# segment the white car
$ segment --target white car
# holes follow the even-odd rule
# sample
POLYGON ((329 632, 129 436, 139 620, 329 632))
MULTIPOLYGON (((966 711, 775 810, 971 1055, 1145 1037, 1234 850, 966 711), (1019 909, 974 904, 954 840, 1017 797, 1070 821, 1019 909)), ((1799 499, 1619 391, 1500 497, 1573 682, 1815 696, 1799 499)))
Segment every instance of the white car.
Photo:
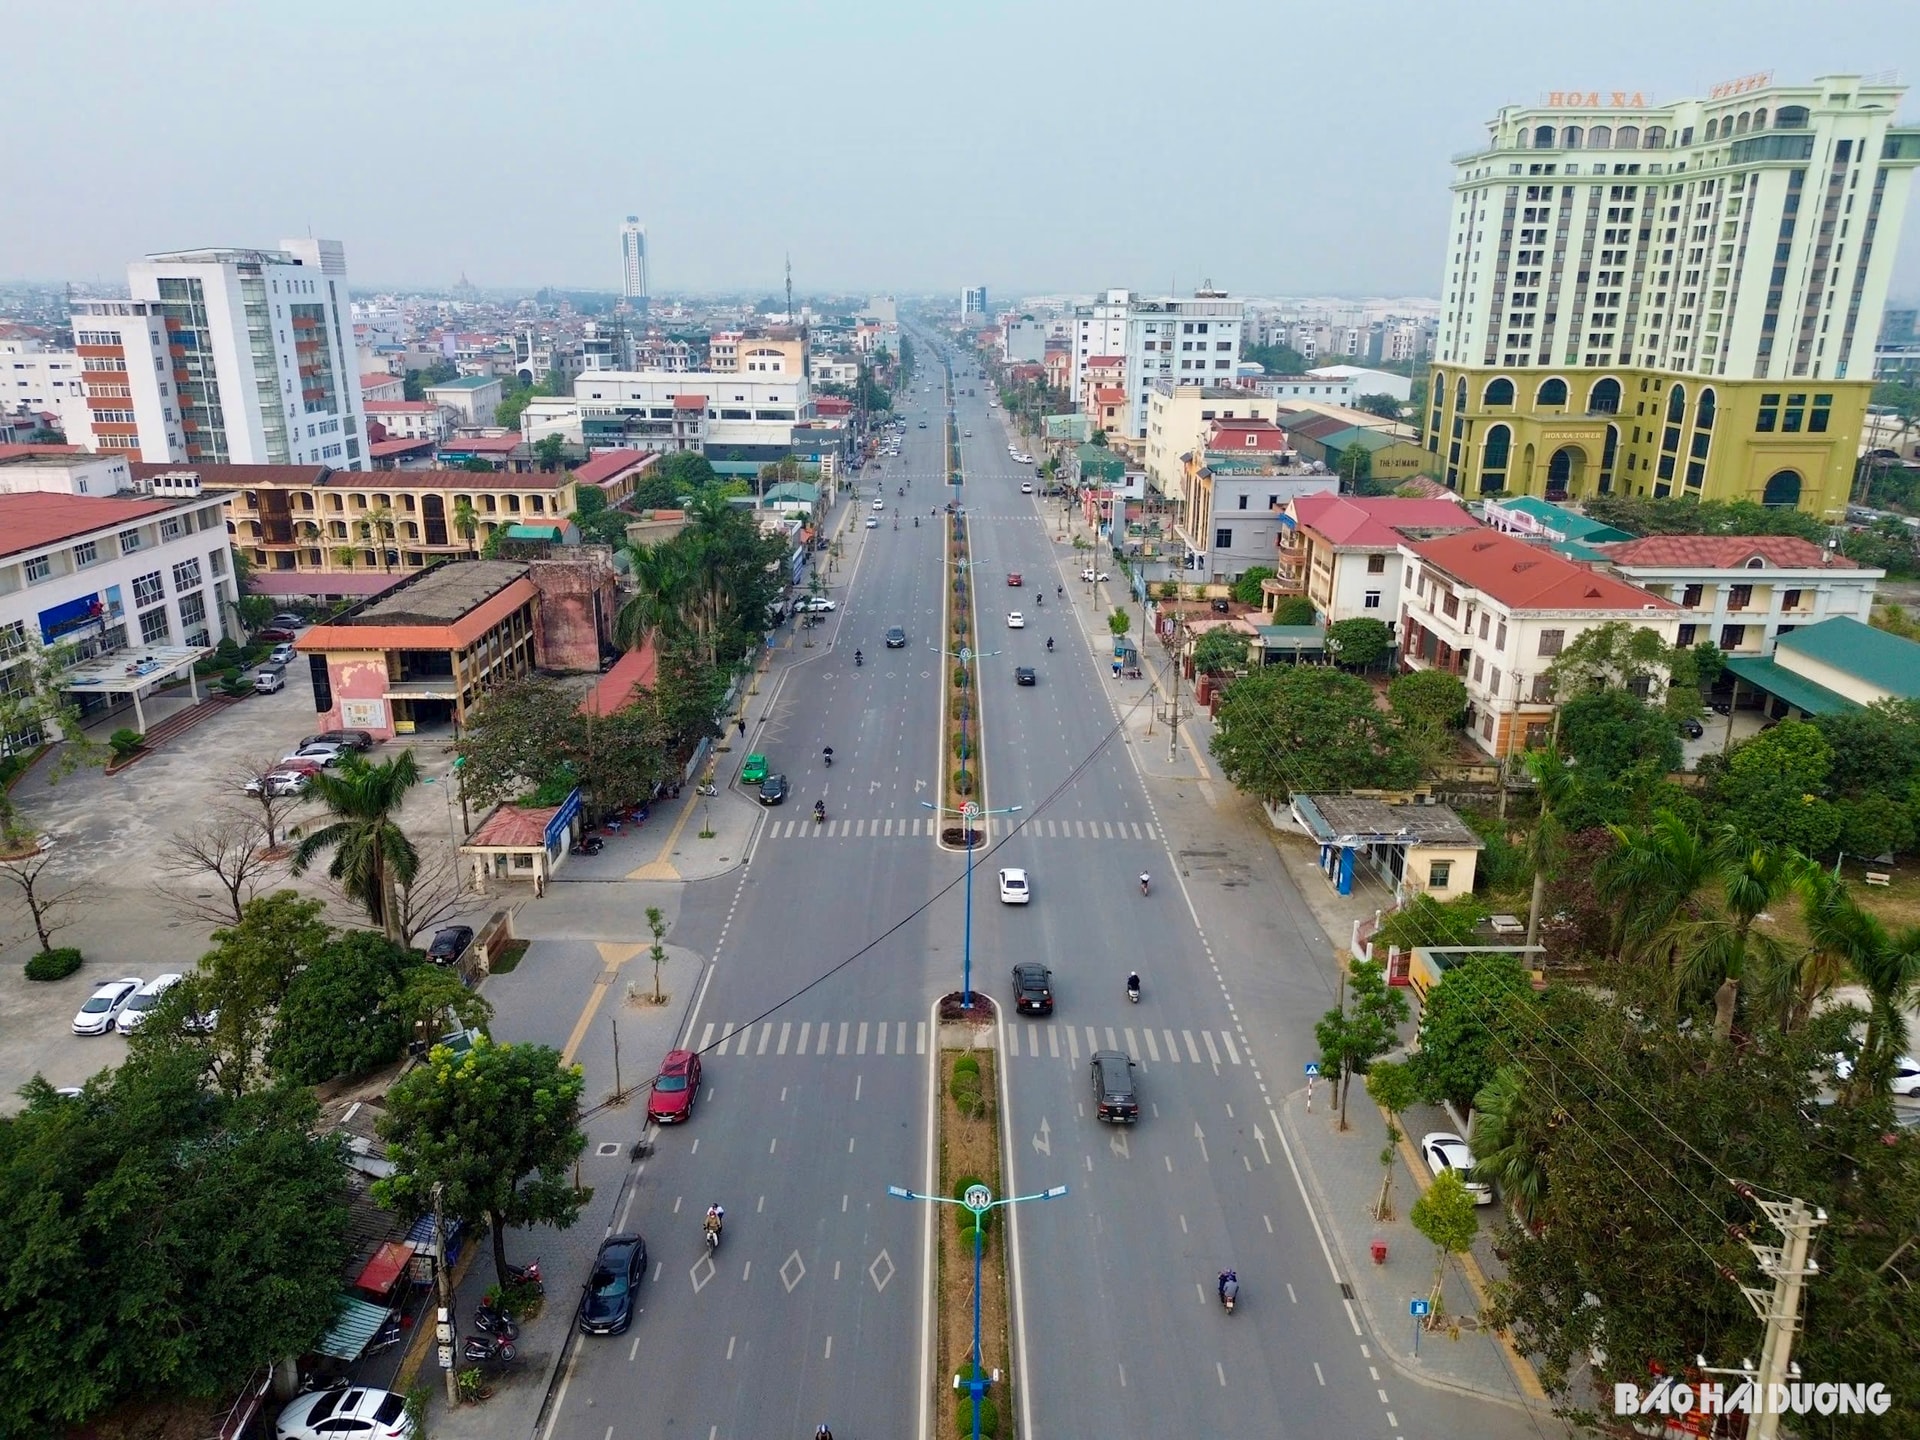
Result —
POLYGON ((1021 486, 1021 493, 1024 495, 1030 495, 1033 491, 1033 486, 1031 482, 1023 482, 1021 486))
POLYGON ((75 1016, 72 1029, 76 1035, 105 1035, 113 1029, 122 1009, 142 987, 144 982, 140 977, 126 977, 99 986, 75 1016))
POLYGON ((1105 572, 1097 572, 1092 568, 1085 568, 1080 574, 1081 581, 1104 583, 1108 582, 1110 578, 1109 574, 1105 572))
POLYGON ((1007 904, 1027 904, 1030 900, 1030 892, 1026 871, 1020 868, 1003 868, 998 873, 1000 900, 1007 904))
POLYGON ((883 511, 885 508, 885 502, 883 498, 876 498, 872 504, 872 508, 876 511, 883 511))
POLYGON ((797 613, 812 612, 831 612, 835 610, 837 602, 825 596, 804 596, 794 604, 794 609, 797 613))
POLYGON ((865 528, 878 528, 879 522, 876 517, 870 516, 865 521, 865 528))
POLYGON ((391 1391, 361 1387, 348 1387, 317 1391, 296 1397, 280 1414, 275 1426, 275 1440, 408 1440, 414 1433, 413 1421, 407 1416, 405 1397, 391 1391))
MULTIPOLYGON (((1894 1062, 1889 1092, 1895 1096, 1911 1096, 1920 1095, 1920 1060, 1910 1055, 1903 1055, 1894 1062)), ((1853 1078, 1854 1058, 1844 1055, 1835 1055, 1833 1066, 1835 1077, 1843 1083, 1853 1078)))
POLYGON ((1023 614, 1017 611, 1007 613, 1006 621, 1008 628, 1025 628, 1025 622, 1023 614))
POLYGON ((1492 1203, 1494 1197, 1492 1188, 1488 1184, 1470 1178, 1474 1163, 1469 1146, 1463 1138, 1450 1132, 1429 1132, 1421 1140, 1421 1155, 1436 1178, 1443 1172, 1452 1171, 1457 1175, 1476 1206, 1492 1203))
POLYGON ((140 988, 127 1002, 117 1017, 116 1027, 122 1035, 131 1034, 143 1023, 147 1015, 173 986, 179 983, 183 977, 177 973, 165 973, 140 988))
POLYGON ((336 766, 346 753, 344 747, 324 743, 305 746, 293 753, 282 757, 278 764, 278 768, 297 768, 296 762, 304 764, 316 764, 324 768, 336 766))
POLYGON ((259 795, 264 788, 271 797, 284 797, 302 795, 310 784, 310 774, 303 770, 286 769, 273 771, 266 775, 246 782, 244 789, 248 795, 259 795))

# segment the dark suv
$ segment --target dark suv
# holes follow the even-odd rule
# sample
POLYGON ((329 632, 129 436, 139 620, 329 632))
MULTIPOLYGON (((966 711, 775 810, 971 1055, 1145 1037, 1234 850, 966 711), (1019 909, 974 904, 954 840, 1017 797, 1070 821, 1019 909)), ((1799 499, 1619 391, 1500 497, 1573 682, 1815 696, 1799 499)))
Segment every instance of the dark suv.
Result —
POLYGON ((1053 1013, 1054 999, 1051 987, 1051 972, 1045 965, 1029 962, 1016 965, 1012 968, 1017 1012, 1046 1016, 1053 1013))
POLYGON ((1090 1075, 1097 1119, 1111 1123, 1132 1124, 1138 1121, 1139 1110, 1133 1078, 1134 1063, 1126 1053, 1115 1051, 1096 1051, 1091 1058, 1090 1075))

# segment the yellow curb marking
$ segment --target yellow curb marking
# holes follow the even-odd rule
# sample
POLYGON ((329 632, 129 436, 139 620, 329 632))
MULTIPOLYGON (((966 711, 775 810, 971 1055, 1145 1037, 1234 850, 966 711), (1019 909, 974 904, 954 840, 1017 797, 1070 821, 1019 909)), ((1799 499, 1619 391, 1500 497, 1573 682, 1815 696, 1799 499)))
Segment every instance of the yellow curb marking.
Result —
MULTIPOLYGON (((1509 1360, 1522 1392, 1531 1399, 1545 1401, 1548 1397, 1533 1366, 1517 1349, 1504 1331, 1496 1330, 1490 1332, 1509 1360)), ((1432 1184, 1431 1176, 1398 1120, 1376 1102, 1376 1107, 1399 1136, 1399 1149, 1416 1184, 1424 1173, 1428 1177, 1426 1184, 1421 1186, 1422 1192, 1432 1184)), ((1462 1271, 1483 1313, 1491 1304, 1485 1277, 1472 1253, 1466 1252, 1459 1256, 1462 1271)))
POLYGON ((600 942, 596 945, 605 967, 599 976, 563 1049, 561 1059, 563 1065, 570 1065, 605 995, 618 977, 618 968, 647 948, 637 943, 600 942))
POLYGON ((657 880, 674 881, 681 878, 677 870, 666 857, 672 853, 696 806, 690 802, 683 806, 680 816, 651 861, 646 862, 624 877, 631 880, 657 880))

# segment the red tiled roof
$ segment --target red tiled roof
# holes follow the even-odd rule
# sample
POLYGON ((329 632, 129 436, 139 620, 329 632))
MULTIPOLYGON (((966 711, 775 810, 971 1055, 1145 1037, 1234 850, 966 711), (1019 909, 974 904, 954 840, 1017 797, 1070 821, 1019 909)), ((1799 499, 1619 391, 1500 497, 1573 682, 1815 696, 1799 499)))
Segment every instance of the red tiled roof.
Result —
POLYGON ((682 395, 674 397, 674 408, 679 409, 693 409, 704 410, 707 405, 707 397, 703 395, 682 395))
POLYGON ((1391 497, 1355 497, 1330 494, 1300 496, 1291 503, 1298 528, 1312 530, 1337 546, 1393 548, 1406 539, 1401 530, 1446 527, 1477 529, 1480 525, 1461 503, 1450 499, 1422 499, 1391 497))
POLYGON ((594 454, 573 471, 574 478, 580 482, 599 485, 622 476, 631 470, 647 466, 658 461, 658 452, 648 452, 631 449, 615 449, 594 454))
POLYGON ((324 465, 264 464, 205 464, 193 462, 133 462, 129 464, 134 480, 143 480, 166 474, 191 474, 198 477, 202 485, 211 488, 241 488, 255 484, 274 486, 314 486, 326 484, 332 470, 324 465))
POLYGON ((1126 399, 1126 391, 1120 387, 1101 386, 1095 388, 1094 396, 1096 403, 1107 404, 1123 403, 1126 399))
POLYGON ((1251 452, 1256 453, 1279 452, 1286 448, 1285 432, 1266 420, 1214 421, 1204 448, 1209 451, 1251 452))
POLYGON ((1812 541, 1790 536, 1657 535, 1594 545, 1593 549, 1617 564, 1636 567, 1682 568, 1709 570, 1747 569, 1749 561, 1757 558, 1773 569, 1859 569, 1857 562, 1829 551, 1812 541))
POLYGON ((657 674, 658 658, 653 642, 649 637, 640 649, 626 652, 601 678, 583 699, 579 707, 582 714, 605 715, 622 709, 634 699, 636 692, 653 684, 657 674))
POLYGON ((546 826, 558 812, 559 807, 524 807, 502 803, 482 823, 466 843, 471 846, 524 848, 543 846, 546 826))
POLYGON ((81 496, 38 491, 0 495, 0 556, 20 554, 98 530, 109 529, 171 510, 174 506, 164 501, 81 496))
POLYGON ((364 400, 363 407, 369 413, 429 413, 437 411, 441 408, 436 402, 423 401, 392 400, 364 400))
POLYGON ((360 383, 363 388, 375 388, 403 381, 403 377, 384 372, 363 372, 360 377, 360 383))
POLYGON ((82 447, 70 444, 30 443, 0 444, 0 462, 27 458, 67 456, 82 453, 82 447))
POLYGON ((842 416, 852 413, 854 406, 851 401, 836 396, 815 396, 813 402, 816 414, 823 416, 842 416))
POLYGON ((370 441, 369 451, 371 458, 380 459, 410 453, 432 453, 436 443, 431 437, 422 436, 410 439, 387 439, 370 441))
POLYGON ((1111 367, 1124 365, 1124 356, 1117 356, 1108 355, 1091 357, 1086 362, 1086 366, 1094 366, 1111 367))
POLYGON ((474 453, 507 454, 522 443, 521 436, 513 433, 488 437, 461 438, 444 442, 443 448, 450 453, 474 453))
POLYGON ((1483 528, 1410 544, 1409 549, 1435 568, 1515 610, 1675 610, 1679 607, 1640 588, 1567 560, 1551 551, 1494 530, 1483 528))

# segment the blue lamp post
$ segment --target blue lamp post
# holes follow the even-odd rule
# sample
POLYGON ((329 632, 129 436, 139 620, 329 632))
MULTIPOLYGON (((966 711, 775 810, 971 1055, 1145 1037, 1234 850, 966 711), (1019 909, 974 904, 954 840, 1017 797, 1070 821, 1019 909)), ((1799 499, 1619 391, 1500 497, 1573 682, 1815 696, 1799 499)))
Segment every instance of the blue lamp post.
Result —
POLYGON ((986 1185, 969 1185, 962 1198, 923 1194, 899 1186, 887 1186, 887 1195, 900 1199, 961 1206, 974 1216, 973 1346, 967 1388, 972 1401, 973 1440, 980 1438, 980 1408, 990 1384, 983 1365, 981 1331, 981 1281, 984 1217, 989 1210, 1023 1202, 1064 1197, 1069 1191, 1066 1185, 1054 1186, 1042 1192, 995 1199, 986 1185))
POLYGON ((922 801, 922 806, 941 814, 958 814, 962 820, 967 854, 963 934, 963 1008, 972 1009, 971 976, 971 936, 972 880, 976 842, 975 824, 985 816, 1016 813, 1024 807, 1016 806, 987 810, 970 801, 957 812, 922 801))

